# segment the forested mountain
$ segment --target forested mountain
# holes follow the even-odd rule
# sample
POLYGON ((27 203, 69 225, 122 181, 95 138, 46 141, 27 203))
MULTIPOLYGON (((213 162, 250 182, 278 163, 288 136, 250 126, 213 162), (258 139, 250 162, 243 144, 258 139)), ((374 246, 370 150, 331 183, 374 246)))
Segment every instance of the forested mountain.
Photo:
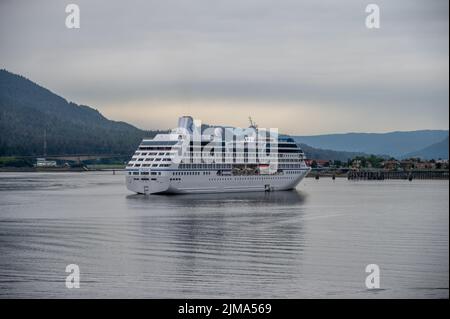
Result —
POLYGON ((55 155, 60 154, 130 154, 135 150, 141 139, 145 136, 151 137, 155 135, 157 131, 144 131, 124 122, 118 122, 109 120, 96 110, 90 107, 69 102, 63 98, 23 77, 0 69, 0 156, 11 155, 43 155, 44 133, 47 139, 47 154, 55 155))

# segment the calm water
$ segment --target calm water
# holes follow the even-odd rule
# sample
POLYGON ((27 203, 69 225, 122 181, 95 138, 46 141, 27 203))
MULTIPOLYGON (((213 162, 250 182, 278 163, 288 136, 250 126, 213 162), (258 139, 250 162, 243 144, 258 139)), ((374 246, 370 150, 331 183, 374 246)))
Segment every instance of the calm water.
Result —
POLYGON ((125 189, 123 176, 109 173, 0 173, 0 297, 98 298, 102 297, 175 298, 232 297, 341 298, 449 298, 449 181, 382 181, 352 182, 342 179, 305 180, 297 191, 247 194, 148 196, 133 195, 125 189), (372 263, 379 264, 381 271, 381 289, 376 291, 365 289, 365 266, 372 263), (72 263, 78 264, 81 272, 81 289, 65 289, 65 266, 72 263))

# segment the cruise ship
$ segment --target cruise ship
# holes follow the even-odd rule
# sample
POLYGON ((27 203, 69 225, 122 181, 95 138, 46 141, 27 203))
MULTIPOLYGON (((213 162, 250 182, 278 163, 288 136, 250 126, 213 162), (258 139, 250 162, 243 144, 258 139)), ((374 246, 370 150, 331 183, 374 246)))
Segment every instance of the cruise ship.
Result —
POLYGON ((140 194, 166 194, 237 192, 260 192, 289 190, 295 188, 309 172, 311 168, 306 165, 304 153, 290 136, 279 135, 275 129, 260 129, 250 120, 250 127, 245 129, 239 129, 232 127, 208 127, 202 130, 201 122, 195 121, 189 116, 181 116, 178 122, 178 127, 166 134, 158 134, 152 139, 144 139, 126 166, 126 186, 130 191, 140 194))

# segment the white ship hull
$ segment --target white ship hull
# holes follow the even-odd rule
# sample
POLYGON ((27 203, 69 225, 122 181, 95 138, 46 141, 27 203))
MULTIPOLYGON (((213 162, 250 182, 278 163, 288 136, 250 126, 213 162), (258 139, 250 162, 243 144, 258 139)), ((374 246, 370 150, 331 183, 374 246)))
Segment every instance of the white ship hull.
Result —
POLYGON ((289 190, 295 188, 303 179, 308 173, 310 169, 308 168, 296 171, 296 173, 279 175, 235 176, 182 176, 182 178, 173 178, 171 174, 161 175, 154 178, 147 178, 143 179, 139 177, 127 175, 126 180, 127 187, 130 191, 141 194, 165 194, 212 193, 241 192, 256 192, 289 190))

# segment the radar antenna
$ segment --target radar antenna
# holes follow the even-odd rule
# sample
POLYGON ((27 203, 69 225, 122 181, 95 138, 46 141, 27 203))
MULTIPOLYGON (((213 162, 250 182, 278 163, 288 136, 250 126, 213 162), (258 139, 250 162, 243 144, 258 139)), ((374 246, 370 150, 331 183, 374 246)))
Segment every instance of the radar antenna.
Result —
POLYGON ((256 123, 252 120, 251 116, 248 117, 250 123, 250 127, 255 129, 256 131, 258 127, 256 123))

